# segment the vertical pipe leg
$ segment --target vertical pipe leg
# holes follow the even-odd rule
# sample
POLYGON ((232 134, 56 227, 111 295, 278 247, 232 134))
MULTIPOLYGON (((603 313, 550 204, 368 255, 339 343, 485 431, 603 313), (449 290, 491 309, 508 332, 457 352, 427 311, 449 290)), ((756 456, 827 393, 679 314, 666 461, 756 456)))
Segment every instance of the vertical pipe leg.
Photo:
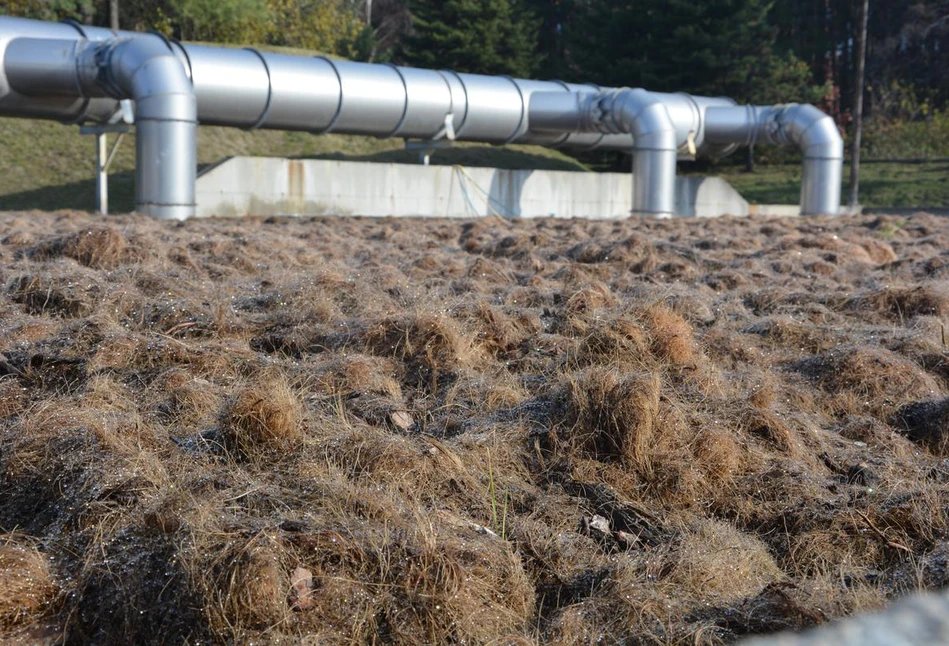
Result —
POLYGON ((96 143, 96 210, 103 215, 108 215, 108 185, 106 163, 108 157, 107 144, 107 137, 105 133, 98 133, 95 135, 96 143))

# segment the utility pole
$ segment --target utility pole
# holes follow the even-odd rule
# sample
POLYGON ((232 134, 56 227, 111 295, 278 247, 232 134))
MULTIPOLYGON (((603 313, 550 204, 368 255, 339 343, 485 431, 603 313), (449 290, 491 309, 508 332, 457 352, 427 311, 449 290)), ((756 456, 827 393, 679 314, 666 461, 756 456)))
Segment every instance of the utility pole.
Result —
POLYGON ((857 45, 856 76, 854 104, 854 126, 851 155, 850 192, 849 205, 851 213, 855 211, 859 203, 859 180, 861 144, 863 121, 863 105, 865 78, 865 72, 868 26, 869 0, 862 0, 858 22, 857 45))
POLYGON ((110 5, 110 28, 114 31, 119 31, 119 0, 110 0, 109 7, 110 5))

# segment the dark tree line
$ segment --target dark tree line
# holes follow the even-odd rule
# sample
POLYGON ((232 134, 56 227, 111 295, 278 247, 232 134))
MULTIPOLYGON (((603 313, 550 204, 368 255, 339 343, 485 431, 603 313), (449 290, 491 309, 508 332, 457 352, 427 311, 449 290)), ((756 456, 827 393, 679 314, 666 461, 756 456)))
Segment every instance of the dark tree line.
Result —
MULTIPOLYGON (((846 126, 853 106, 856 68, 856 36, 859 0, 499 0, 478 1, 391 0, 410 16, 403 41, 392 49, 395 60, 412 64, 453 66, 470 71, 513 73, 613 85, 643 86, 651 89, 731 96, 743 101, 770 103, 794 100, 818 103, 846 126), (503 17, 497 25, 484 15, 503 17)), ((949 0, 870 0, 866 94, 866 111, 893 118, 919 118, 949 104, 949 0)))

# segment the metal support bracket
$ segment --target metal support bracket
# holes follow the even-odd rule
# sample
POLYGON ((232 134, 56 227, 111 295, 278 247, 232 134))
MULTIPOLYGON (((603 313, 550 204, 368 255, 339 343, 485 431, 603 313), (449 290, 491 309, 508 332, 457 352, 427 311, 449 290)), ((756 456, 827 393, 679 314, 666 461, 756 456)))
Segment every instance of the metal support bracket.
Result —
POLYGON ((417 151, 419 155, 419 163, 426 166, 430 165, 430 160, 435 151, 439 149, 448 149, 453 147, 453 140, 427 140, 415 141, 405 140, 405 150, 417 151))
POLYGON ((113 161, 125 134, 129 132, 130 126, 125 123, 117 123, 113 124, 80 126, 80 135, 94 135, 96 140, 96 210, 103 215, 108 215, 108 170, 113 161), (108 133, 116 133, 117 137, 111 149, 108 149, 107 138, 108 133))

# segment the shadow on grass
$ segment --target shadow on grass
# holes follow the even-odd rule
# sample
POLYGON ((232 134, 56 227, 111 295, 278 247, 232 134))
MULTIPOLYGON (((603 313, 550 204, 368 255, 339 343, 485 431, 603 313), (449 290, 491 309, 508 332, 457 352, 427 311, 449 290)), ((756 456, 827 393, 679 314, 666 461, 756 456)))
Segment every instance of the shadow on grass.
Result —
MULTIPOLYGON (((565 171, 585 171, 581 164, 572 160, 539 155, 524 151, 499 148, 479 147, 460 147, 436 150, 431 158, 431 165, 455 165, 509 169, 553 170, 565 171)), ((84 180, 23 191, 0 196, 0 210, 43 210, 74 209, 91 211, 95 209, 95 182, 93 178, 84 180)), ((383 163, 419 164, 419 151, 402 149, 359 155, 332 153, 302 156, 296 159, 321 159, 383 163)), ((132 212, 135 204, 134 171, 109 174, 109 211, 115 213, 132 212)), ((211 165, 205 164, 200 166, 199 170, 211 165)))
MULTIPOLYGON (((91 211, 95 209, 95 178, 88 179, 23 191, 0 196, 0 210, 46 210, 73 209, 91 211)), ((113 213, 129 212, 134 209, 134 172, 128 171, 109 175, 109 211, 113 213)))
MULTIPOLYGON (((497 147, 473 146, 441 149, 435 150, 430 159, 431 165, 458 165, 476 167, 487 167, 511 170, 537 170, 584 171, 588 170, 576 160, 545 156, 521 150, 497 147)), ((346 154, 340 152, 315 154, 296 157, 298 159, 322 159, 363 162, 411 164, 419 164, 421 151, 416 150, 396 149, 361 155, 346 154)))

